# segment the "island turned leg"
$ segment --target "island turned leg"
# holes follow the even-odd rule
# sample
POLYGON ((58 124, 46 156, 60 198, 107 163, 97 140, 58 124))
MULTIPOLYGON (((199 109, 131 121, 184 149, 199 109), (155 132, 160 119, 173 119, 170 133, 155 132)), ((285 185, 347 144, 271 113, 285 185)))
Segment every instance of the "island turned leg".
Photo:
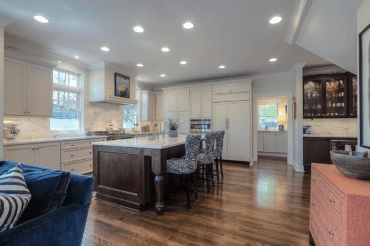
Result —
POLYGON ((155 174, 155 182, 156 198, 156 202, 155 207, 157 215, 163 215, 164 213, 165 204, 164 201, 164 192, 165 178, 163 174, 155 174))

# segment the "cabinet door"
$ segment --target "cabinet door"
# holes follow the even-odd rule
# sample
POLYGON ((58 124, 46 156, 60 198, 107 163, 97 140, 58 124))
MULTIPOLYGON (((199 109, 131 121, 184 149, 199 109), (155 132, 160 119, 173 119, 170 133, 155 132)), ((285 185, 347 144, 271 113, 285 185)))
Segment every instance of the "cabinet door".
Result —
POLYGON ((27 66, 27 109, 28 115, 39 116, 45 116, 52 117, 52 70, 35 65, 29 64, 27 66))
POLYGON ((4 159, 7 160, 18 162, 25 164, 27 164, 34 165, 35 161, 35 156, 34 145, 17 145, 15 146, 4 146, 4 159))
POLYGON ((212 118, 212 107, 213 103, 212 96, 212 87, 210 86, 208 87, 204 87, 202 91, 203 92, 202 99, 203 99, 202 104, 202 116, 205 118, 212 118))
POLYGON ((151 120, 156 120, 156 101, 155 94, 149 93, 148 96, 148 119, 151 120))
POLYGON ((170 111, 177 111, 177 94, 176 90, 170 90, 168 91, 164 91, 163 96, 164 110, 165 112, 170 111))
POLYGON ((258 138, 258 142, 257 151, 260 152, 264 152, 264 132, 258 132, 257 134, 258 138))
POLYGON ((190 98, 191 96, 190 105, 191 103, 190 116, 192 118, 198 118, 202 116, 202 89, 200 88, 191 88, 190 91, 190 98))
POLYGON ((326 105, 325 104, 323 96, 323 91, 324 89, 322 85, 322 79, 316 76, 311 76, 313 77, 306 77, 304 78, 303 87, 303 106, 304 118, 311 118, 309 117, 315 118, 319 117, 319 118, 324 116, 324 109, 326 105))
POLYGON ((232 92, 235 93, 242 92, 246 92, 250 91, 250 84, 248 83, 239 83, 237 84, 232 84, 232 92))
POLYGON ((24 62, 9 59, 5 58, 4 69, 4 115, 26 115, 26 100, 24 100, 26 97, 26 86, 25 82, 26 78, 26 66, 24 62))
POLYGON ((156 120, 163 120, 163 94, 156 94, 156 120))
POLYGON ((183 134, 189 134, 190 132, 190 124, 189 111, 179 111, 177 114, 177 116, 181 124, 180 125, 179 130, 178 128, 178 133, 183 134))
POLYGON ((213 94, 220 94, 227 93, 231 93, 231 85, 229 84, 225 84, 227 85, 217 85, 213 86, 213 94))
POLYGON ((251 145, 250 116, 250 102, 230 102, 229 105, 229 116, 228 114, 229 122, 229 145, 228 156, 229 160, 243 161, 248 162, 251 160, 251 145))
POLYGON ((275 136, 275 152, 280 153, 287 153, 287 134, 285 133, 276 133, 275 136))
POLYGON ((189 111, 189 98, 190 96, 189 89, 179 89, 181 90, 177 90, 177 110, 180 111, 189 111))
POLYGON ((273 153, 275 152, 275 133, 271 132, 265 132, 264 135, 264 152, 268 152, 273 153))
POLYGON ((178 115, 177 117, 177 112, 175 111, 167 111, 169 112, 164 112, 164 119, 165 131, 168 131, 169 130, 168 126, 167 122, 168 124, 168 119, 177 119, 178 115))
POLYGON ((149 110, 148 97, 148 92, 146 91, 140 93, 140 111, 141 120, 145 121, 149 120, 148 114, 149 110))
POLYGON ((35 161, 34 165, 48 168, 60 170, 61 169, 60 162, 60 155, 61 151, 60 146, 60 142, 55 143, 36 144, 35 147, 35 161))
POLYGON ((226 128, 226 120, 228 113, 228 103, 214 103, 213 106, 213 131, 225 131, 223 151, 223 159, 228 159, 228 138, 229 134, 226 128))

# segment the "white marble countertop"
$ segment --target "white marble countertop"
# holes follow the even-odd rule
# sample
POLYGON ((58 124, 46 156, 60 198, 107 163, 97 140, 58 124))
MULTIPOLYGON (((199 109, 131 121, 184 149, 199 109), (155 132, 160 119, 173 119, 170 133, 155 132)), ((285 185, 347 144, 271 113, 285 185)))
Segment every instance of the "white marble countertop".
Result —
POLYGON ((326 138, 356 138, 359 136, 355 136, 341 135, 329 135, 313 134, 303 134, 303 137, 316 137, 321 138, 319 137, 326 138))
POLYGON ((30 139, 22 139, 8 140, 4 140, 3 143, 4 146, 18 145, 21 144, 32 144, 39 143, 56 142, 69 141, 78 140, 85 140, 94 139, 107 138, 107 136, 91 136, 81 135, 79 136, 66 136, 53 138, 53 137, 48 138, 30 139))
POLYGON ((154 140, 148 140, 147 137, 141 137, 128 139, 116 140, 104 142, 99 142, 91 143, 94 145, 104 146, 123 147, 135 148, 154 149, 162 149, 180 145, 185 144, 186 135, 180 135, 176 138, 170 138, 167 136, 160 135, 159 138, 155 138, 154 140))

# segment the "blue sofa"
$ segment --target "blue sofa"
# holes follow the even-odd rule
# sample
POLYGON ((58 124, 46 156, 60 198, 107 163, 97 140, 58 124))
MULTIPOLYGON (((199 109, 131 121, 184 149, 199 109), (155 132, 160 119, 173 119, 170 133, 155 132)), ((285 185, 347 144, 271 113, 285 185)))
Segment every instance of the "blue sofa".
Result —
MULTIPOLYGON (((66 186, 66 195, 61 207, 55 209, 39 216, 20 223, 8 230, 0 233, 0 245, 3 246, 53 246, 66 245, 70 246, 81 245, 92 195, 94 183, 94 178, 87 176, 75 174, 70 174, 68 186, 66 186)), ((20 168, 30 171, 36 171, 40 174, 46 172, 55 172, 69 174, 62 171, 27 165, 22 164, 20 168)), ((0 176, 7 169, 12 166, 16 165, 17 163, 0 160, 0 176)))

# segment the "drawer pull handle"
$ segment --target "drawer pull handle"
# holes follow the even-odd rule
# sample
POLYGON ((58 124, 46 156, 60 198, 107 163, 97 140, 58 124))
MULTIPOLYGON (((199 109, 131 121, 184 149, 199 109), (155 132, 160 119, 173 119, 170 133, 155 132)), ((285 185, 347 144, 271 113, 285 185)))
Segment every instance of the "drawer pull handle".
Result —
POLYGON ((333 198, 328 199, 331 201, 329 202, 335 202, 335 199, 333 198))
POLYGON ((70 145, 73 146, 75 145, 70 145))
POLYGON ((315 203, 312 203, 313 206, 315 206, 315 203))
POLYGON ((93 152, 88 152, 91 154, 93 152))
POLYGON ((73 155, 70 156, 73 157, 73 155))
POLYGON ((311 225, 311 229, 314 229, 313 225, 312 227, 311 225))
POLYGON ((74 169, 71 169, 71 171, 74 171, 74 169))

